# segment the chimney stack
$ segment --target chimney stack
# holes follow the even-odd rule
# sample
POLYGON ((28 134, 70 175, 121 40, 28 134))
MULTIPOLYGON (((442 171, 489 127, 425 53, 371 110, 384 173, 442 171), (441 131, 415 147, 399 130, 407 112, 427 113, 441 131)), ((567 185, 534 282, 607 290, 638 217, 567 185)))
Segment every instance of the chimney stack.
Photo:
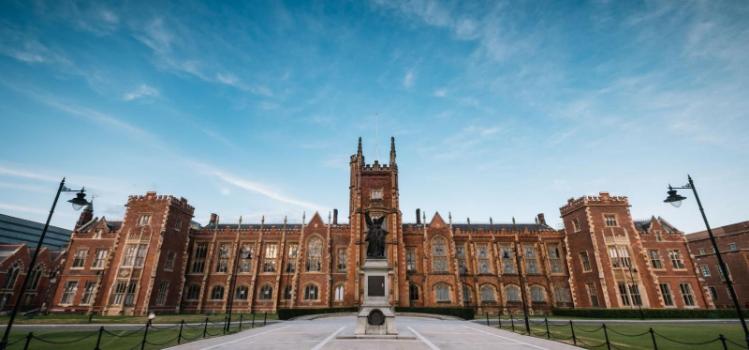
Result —
POLYGON ((416 224, 421 224, 421 215, 420 208, 417 208, 415 212, 416 216, 416 224))
POLYGON ((210 216, 209 225, 218 225, 219 220, 219 216, 215 213, 211 213, 210 216))
POLYGON ((333 225, 337 225, 338 223, 338 209, 333 209, 333 225))
POLYGON ((542 225, 546 225, 545 218, 544 214, 543 213, 539 213, 536 218, 537 223, 542 225))

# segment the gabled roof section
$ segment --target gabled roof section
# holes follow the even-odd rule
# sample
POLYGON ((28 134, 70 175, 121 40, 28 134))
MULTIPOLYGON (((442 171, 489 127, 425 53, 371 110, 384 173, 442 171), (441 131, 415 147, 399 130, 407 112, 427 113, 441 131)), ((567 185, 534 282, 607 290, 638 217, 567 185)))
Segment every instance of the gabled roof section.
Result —
POLYGON ((446 224, 444 220, 439 213, 440 212, 435 212, 428 226, 432 226, 437 228, 442 227, 444 227, 446 224))

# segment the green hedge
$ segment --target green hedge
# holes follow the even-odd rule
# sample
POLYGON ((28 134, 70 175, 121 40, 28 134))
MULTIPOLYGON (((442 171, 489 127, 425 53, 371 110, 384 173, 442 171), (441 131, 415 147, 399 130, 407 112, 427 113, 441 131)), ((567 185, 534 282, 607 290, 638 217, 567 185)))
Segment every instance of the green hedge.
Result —
POLYGON ((333 313, 354 312, 358 311, 358 307, 345 307, 341 308, 327 308, 305 309, 278 309, 278 318, 281 320, 286 320, 297 317, 306 315, 319 314, 333 313))
MULTIPOLYGON (((645 319, 686 319, 703 318, 707 319, 712 318, 737 318, 736 310, 728 309, 642 309, 645 319)), ((609 318, 616 319, 639 319, 641 316, 638 309, 614 309, 592 308, 556 308, 551 311, 556 316, 579 317, 600 318, 605 319, 609 318)))
POLYGON ((442 307, 444 308, 436 307, 395 307, 395 312, 405 312, 422 313, 444 315, 459 317, 468 320, 473 319, 475 311, 473 308, 451 307, 442 307))

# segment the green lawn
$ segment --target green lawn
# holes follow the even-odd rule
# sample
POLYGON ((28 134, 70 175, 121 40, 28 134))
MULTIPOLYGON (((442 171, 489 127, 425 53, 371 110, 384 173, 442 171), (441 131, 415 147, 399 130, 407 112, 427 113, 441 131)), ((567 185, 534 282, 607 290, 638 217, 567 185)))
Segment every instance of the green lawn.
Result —
MULTIPOLYGON (((87 350, 95 348, 98 335, 98 331, 41 331, 33 333, 33 337, 28 349, 53 350, 87 350)), ((144 333, 144 327, 136 330, 118 331, 107 331, 103 333, 100 343, 100 350, 119 350, 140 349, 144 333)), ((160 349, 176 345, 179 334, 179 326, 160 326, 156 324, 149 329, 145 349, 160 349)), ((202 339, 205 329, 204 325, 196 325, 194 326, 184 326, 181 337, 181 343, 202 339)), ((28 333, 22 332, 12 332, 8 350, 23 350, 28 333)), ((213 318, 207 329, 206 337, 223 335, 223 320, 213 318)), ((239 328, 239 323, 232 323, 231 332, 237 332, 239 328)), ((244 323, 243 329, 247 329, 252 326, 248 323, 244 323)), ((262 318, 257 321, 262 322, 262 318)), ((261 322, 258 326, 262 326, 261 322)))
MULTIPOLYGON (((15 323, 22 324, 60 324, 99 323, 111 324, 121 323, 144 324, 147 320, 147 316, 94 316, 89 323, 89 316, 81 314, 50 314, 31 317, 18 316, 15 323)), ((214 314, 210 315, 198 314, 166 314, 158 316, 154 319, 153 323, 179 323, 182 319, 186 322, 203 322, 207 316, 212 320, 221 319, 222 321, 226 314, 214 314)), ((274 313, 267 313, 267 320, 276 320, 278 315, 274 313)), ((257 321, 262 321, 264 316, 263 312, 255 314, 257 321)), ((8 322, 8 316, 2 316, 0 319, 0 324, 8 322)), ((243 314, 244 320, 250 320, 253 316, 250 314, 243 314)), ((232 320, 238 320, 240 316, 238 313, 233 313, 232 320)))
MULTIPOLYGON (((666 324, 662 323, 644 324, 628 324, 611 322, 607 324, 608 337, 613 349, 653 349, 653 342, 649 332, 650 327, 654 328, 656 341, 659 350, 678 349, 698 349, 702 350, 723 349, 722 343, 717 339, 719 334, 723 334, 727 339, 727 349, 746 349, 746 343, 743 337, 743 331, 738 324, 666 324)), ((578 346, 593 349, 606 349, 604 331, 600 325, 588 324, 577 324, 573 322, 578 346)), ((569 324, 549 324, 549 331, 551 339, 572 344, 572 334, 569 324)), ((545 323, 534 321, 531 325, 531 331, 535 337, 547 338, 545 323)), ((515 332, 525 334, 524 324, 522 319, 515 319, 515 332)), ((502 319, 502 329, 511 330, 511 324, 509 320, 502 319)))

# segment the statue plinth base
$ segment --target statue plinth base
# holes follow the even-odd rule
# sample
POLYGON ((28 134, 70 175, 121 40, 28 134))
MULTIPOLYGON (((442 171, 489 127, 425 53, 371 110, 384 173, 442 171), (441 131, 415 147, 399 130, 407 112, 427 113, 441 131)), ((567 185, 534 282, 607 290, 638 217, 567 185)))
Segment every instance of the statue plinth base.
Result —
POLYGON ((388 264, 386 259, 379 259, 367 258, 362 269, 364 277, 364 298, 357 317, 357 323, 354 334, 358 337, 374 336, 383 337, 397 337, 398 333, 395 323, 395 314, 393 309, 389 302, 389 298, 390 282, 388 276, 388 264))

